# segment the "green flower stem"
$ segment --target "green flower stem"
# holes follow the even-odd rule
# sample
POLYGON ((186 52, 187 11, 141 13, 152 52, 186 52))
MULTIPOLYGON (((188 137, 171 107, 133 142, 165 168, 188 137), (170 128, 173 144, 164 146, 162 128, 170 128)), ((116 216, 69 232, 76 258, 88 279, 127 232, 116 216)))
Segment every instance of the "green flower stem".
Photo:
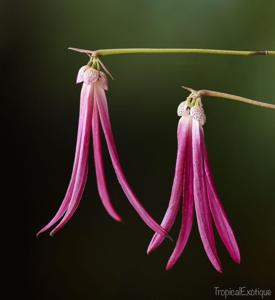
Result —
POLYGON ((239 96, 226 93, 219 92, 210 90, 198 90, 198 91, 188 87, 182 86, 185 89, 189 91, 193 94, 193 97, 197 97, 199 98, 204 96, 208 97, 212 97, 221 98, 229 100, 237 101, 248 104, 256 106, 275 110, 275 104, 272 104, 254 100, 247 98, 239 96))
MULTIPOLYGON (((70 50, 86 54, 91 58, 91 62, 95 58, 99 58, 101 56, 113 55, 130 54, 199 54, 222 55, 249 56, 275 56, 275 51, 250 51, 228 50, 206 49, 180 48, 132 48, 110 49, 100 49, 95 51, 69 47, 70 50)), ((204 90, 196 91, 190 88, 184 87, 186 89, 190 91, 195 95, 199 96, 205 96, 221 98, 237 101, 252 105, 271 109, 275 109, 275 105, 262 102, 234 95, 208 90, 204 90)), ((105 71, 109 73, 109 72, 100 60, 99 61, 100 65, 104 68, 105 71)))
POLYGON ((204 54, 225 55, 229 55, 250 56, 258 55, 271 56, 275 56, 275 51, 248 51, 226 50, 204 49, 175 48, 128 48, 124 49, 100 49, 93 52, 96 56, 118 55, 123 54, 204 54))
POLYGON ((132 48, 110 49, 100 49, 95 51, 76 48, 70 48, 68 49, 82 53, 85 53, 89 55, 96 56, 118 55, 125 54, 209 54, 220 55, 255 56, 275 56, 275 51, 266 51, 268 50, 260 51, 249 51, 227 50, 203 49, 181 48, 132 48))

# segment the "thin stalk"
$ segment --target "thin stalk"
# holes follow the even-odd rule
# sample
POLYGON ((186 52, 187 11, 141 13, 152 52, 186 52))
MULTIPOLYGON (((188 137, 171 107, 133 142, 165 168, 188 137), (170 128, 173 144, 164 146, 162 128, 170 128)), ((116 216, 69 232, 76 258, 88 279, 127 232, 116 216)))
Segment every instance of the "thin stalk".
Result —
POLYGON ((95 51, 76 48, 70 48, 69 49, 77 52, 89 54, 93 56, 121 55, 122 54, 201 54, 224 55, 247 56, 275 56, 275 51, 269 51, 265 50, 257 51, 250 51, 228 50, 206 49, 180 48, 132 48, 110 49, 100 49, 95 51))
POLYGON ((181 48, 126 48, 124 49, 101 49, 94 51, 94 54, 100 56, 112 55, 129 54, 203 54, 226 55, 230 55, 249 56, 258 55, 271 56, 275 56, 275 51, 249 51, 227 50, 204 49, 181 48))
POLYGON ((193 94, 194 97, 200 97, 204 96, 209 97, 223 98, 224 99, 236 101, 256 106, 275 110, 275 104, 266 103, 261 101, 254 100, 247 98, 239 96, 226 93, 219 92, 210 90, 195 90, 191 88, 183 86, 181 86, 185 89, 189 91, 193 94))

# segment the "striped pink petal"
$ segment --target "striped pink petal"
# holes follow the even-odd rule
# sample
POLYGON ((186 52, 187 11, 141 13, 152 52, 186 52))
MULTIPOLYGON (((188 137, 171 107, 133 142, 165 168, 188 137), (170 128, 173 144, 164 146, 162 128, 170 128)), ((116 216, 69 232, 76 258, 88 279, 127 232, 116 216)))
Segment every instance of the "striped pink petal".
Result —
POLYGON ((207 182, 207 187, 209 203, 210 209, 218 232, 225 246, 228 251, 234 262, 240 263, 240 253, 238 245, 231 226, 221 203, 218 196, 217 190, 216 190, 211 170, 207 153, 206 146, 204 144, 205 170, 207 182))
MULTIPOLYGON (((185 165, 184 161, 186 158, 186 152, 189 132, 191 128, 190 126, 191 122, 189 116, 184 116, 179 119, 177 134, 178 144, 175 172, 171 194, 167 210, 163 219, 161 225, 168 233, 173 225, 176 219, 180 206, 181 199, 183 192, 183 179, 184 165, 185 165)), ((147 255, 153 251, 160 246, 164 239, 163 235, 155 233, 149 245, 147 251, 147 255)))
POLYGON ((193 158, 194 185, 194 200, 198 226, 203 245, 206 253, 209 259, 214 267, 218 272, 222 272, 219 258, 217 254, 213 229, 211 219, 210 211, 207 194, 206 177, 204 167, 204 137, 202 132, 203 130, 201 126, 197 120, 193 120, 192 125, 192 136, 193 158))
POLYGON ((87 92, 89 92, 89 87, 85 84, 84 83, 81 90, 80 103, 79 120, 76 145, 75 156, 74 160, 72 173, 68 188, 64 198, 57 212, 51 221, 37 233, 37 236, 44 232, 54 225, 55 223, 59 221, 62 216, 63 216, 67 209, 70 201, 75 183, 76 173, 79 159, 79 155, 82 133, 84 112, 86 108, 87 103, 85 100, 86 95, 87 97, 87 92))
POLYGON ((106 97, 104 89, 100 86, 96 86, 95 91, 95 99, 97 103, 100 117, 101 123, 107 144, 108 149, 115 172, 119 182, 126 196, 131 204, 145 223, 154 231, 162 235, 167 235, 166 231, 157 223, 145 209, 141 204, 128 183, 122 168, 120 164, 119 158, 114 139, 111 126, 108 110, 106 97))
POLYGON ((50 235, 52 236, 64 226, 71 218, 75 212, 80 202, 85 186, 87 178, 88 168, 88 157, 89 149, 90 137, 92 118, 92 109, 94 93, 94 85, 92 84, 88 86, 88 92, 85 97, 86 105, 84 113, 82 134, 81 135, 81 139, 79 153, 79 159, 75 176, 75 180, 73 189, 70 201, 67 209, 65 214, 59 224, 51 231, 50 235))
POLYGON ((170 257, 166 266, 166 271, 172 268, 178 260, 182 253, 187 243, 192 227, 194 215, 194 206, 193 183, 193 174, 192 151, 192 134, 193 133, 189 132, 187 144, 187 150, 185 164, 184 185, 183 196, 182 217, 181 226, 177 242, 173 252, 170 257))
POLYGON ((94 158, 96 174, 98 190, 103 204, 105 208, 109 215, 117 221, 121 221, 121 217, 119 215, 115 210, 113 207, 108 193, 104 170, 102 155, 101 143, 100 136, 100 129, 99 118, 98 114, 97 103, 96 104, 95 102, 93 111, 92 128, 93 142, 94 154, 94 158))

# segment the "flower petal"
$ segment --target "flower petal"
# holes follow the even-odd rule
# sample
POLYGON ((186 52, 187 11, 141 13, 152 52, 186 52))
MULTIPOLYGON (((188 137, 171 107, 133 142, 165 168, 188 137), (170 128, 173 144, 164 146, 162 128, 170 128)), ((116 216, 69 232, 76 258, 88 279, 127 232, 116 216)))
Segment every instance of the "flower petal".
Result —
POLYGON ((101 123, 107 144, 113 167, 119 182, 126 196, 133 207, 137 212, 142 219, 153 231, 157 232, 162 235, 167 235, 167 233, 151 216, 145 209, 139 201, 137 197, 132 190, 128 183, 120 163, 118 154, 113 135, 109 116, 107 102, 105 92, 103 88, 99 84, 95 88, 95 97, 98 107, 101 123))
POLYGON ((181 226, 177 242, 173 252, 170 257, 168 262, 166 266, 166 270, 171 269, 175 264, 181 255, 187 243, 192 227, 194 215, 194 205, 193 182, 193 175, 192 152, 192 137, 190 133, 188 139, 185 171, 184 178, 184 190, 183 194, 184 198, 182 209, 182 217, 181 226))
POLYGON ((85 84, 83 84, 81 92, 80 101, 79 121, 78 128, 75 155, 72 173, 70 181, 64 198, 57 212, 51 221, 37 233, 37 236, 44 232, 54 225, 55 223, 59 221, 66 211, 70 202, 75 183, 77 167, 78 167, 79 155, 82 133, 83 123, 84 113, 86 109, 87 102, 85 100, 88 91, 87 88, 88 86, 85 84))
POLYGON ((70 220, 77 208, 80 202, 85 186, 87 178, 88 168, 88 158, 90 138, 91 125, 93 100, 94 89, 94 85, 88 85, 88 93, 84 100, 88 103, 87 104, 83 121, 83 128, 82 132, 80 148, 79 153, 79 160, 75 177, 75 181, 74 186, 69 204, 65 214, 59 224, 51 231, 50 235, 52 236, 58 231, 70 220))
MULTIPOLYGON (((186 152, 188 141, 188 137, 190 134, 191 126, 191 121, 189 116, 183 117, 179 120, 177 133, 178 145, 175 173, 173 183, 171 194, 167 210, 163 219, 161 225, 168 233, 173 225, 176 219, 180 206, 180 202, 183 192, 183 179, 184 165, 185 165, 184 161, 186 158, 186 152)), ((163 241, 165 237, 155 233, 147 249, 147 254, 148 254, 155 250, 163 241)))
POLYGON ((204 167, 204 141, 203 130, 198 121, 193 119, 192 126, 192 134, 193 156, 194 187, 194 200, 198 226, 203 245, 206 253, 209 259, 214 267, 218 272, 222 272, 219 258, 217 254, 212 223, 207 195, 206 181, 206 177, 204 167))
POLYGON ((85 66, 82 66, 79 70, 77 76, 76 83, 80 83, 84 81, 84 74, 87 68, 86 64, 85 66))
POLYGON ((100 136, 99 119, 97 107, 97 104, 95 103, 93 111, 92 128, 93 139, 94 157, 96 174, 98 190, 103 204, 106 210, 112 218, 113 218, 117 221, 121 221, 121 218, 118 213, 114 209, 109 197, 104 171, 104 169, 102 157, 102 153, 100 136))
POLYGON ((231 226, 221 203, 218 196, 217 190, 216 190, 210 166, 207 151, 205 146, 204 154, 205 160, 205 170, 207 181, 207 187, 209 203, 211 212, 218 232, 225 246, 228 251, 234 262, 240 263, 240 253, 238 245, 231 226))

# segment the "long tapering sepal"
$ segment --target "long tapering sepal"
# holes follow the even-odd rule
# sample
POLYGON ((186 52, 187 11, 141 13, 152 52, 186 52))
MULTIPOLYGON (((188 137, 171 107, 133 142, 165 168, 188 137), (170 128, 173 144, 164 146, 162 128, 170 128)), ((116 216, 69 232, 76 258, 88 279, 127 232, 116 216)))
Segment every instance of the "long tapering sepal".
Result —
POLYGON ((101 198, 103 204, 106 210, 111 217, 117 221, 121 221, 121 217, 120 216, 115 210, 111 202, 108 191, 105 177, 103 161, 102 156, 101 142, 100 133, 100 128, 98 112, 97 103, 95 103, 93 111, 92 127, 93 143, 94 155, 94 159, 96 174, 97 183, 99 194, 101 198))
POLYGON ((205 171, 204 170, 204 149, 202 139, 203 139, 202 130, 203 130, 198 120, 194 120, 192 126, 192 135, 193 157, 194 184, 194 200, 198 226, 202 242, 206 253, 209 259, 214 267, 218 272, 222 272, 220 260, 217 254, 214 235, 211 218, 207 192, 205 171))
POLYGON ((167 232, 157 223, 142 205, 139 201, 137 197, 131 188, 127 180, 123 170, 120 163, 118 154, 112 131, 108 110, 107 102, 105 93, 104 89, 96 87, 95 92, 95 96, 98 107, 99 114, 104 134, 111 159, 117 178, 126 196, 131 204, 138 214, 147 225, 154 231, 162 235, 166 236, 167 232))

